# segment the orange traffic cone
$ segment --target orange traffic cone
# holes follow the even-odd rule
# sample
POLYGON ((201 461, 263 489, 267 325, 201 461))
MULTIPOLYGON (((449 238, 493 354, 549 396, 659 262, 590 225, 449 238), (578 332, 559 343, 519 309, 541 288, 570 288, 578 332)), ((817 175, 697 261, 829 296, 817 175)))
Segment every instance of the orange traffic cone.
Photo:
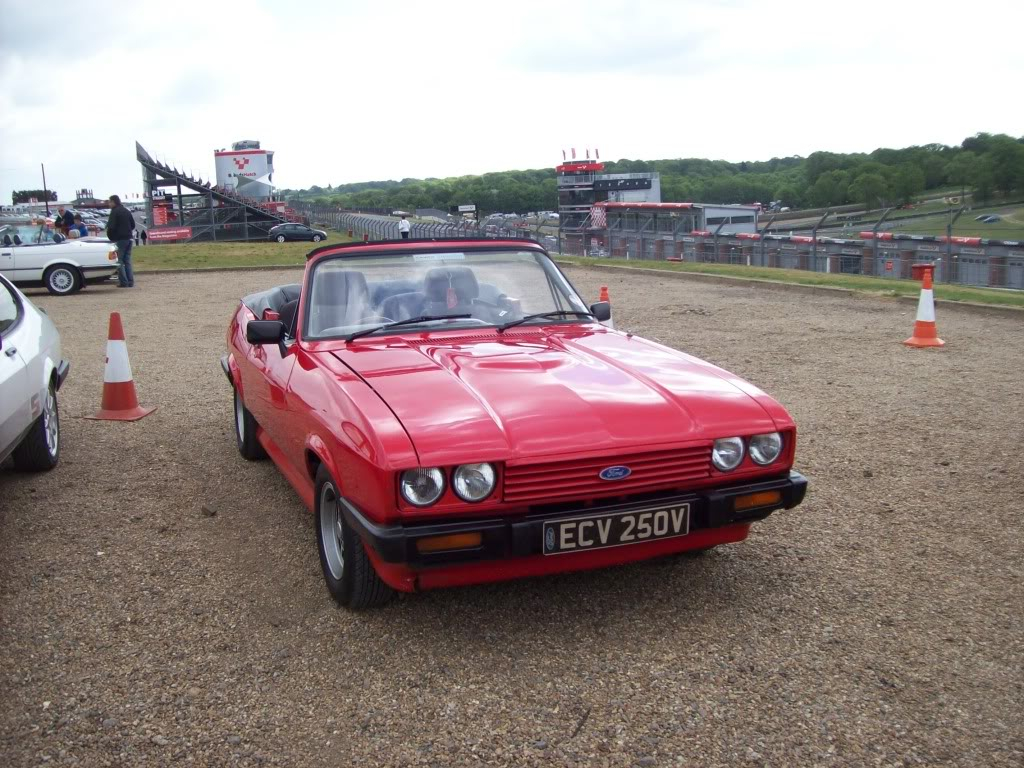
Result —
MULTIPOLYGON (((599 301, 611 303, 607 286, 600 286, 599 301)), ((610 317, 609 320, 601 322, 604 326, 614 329, 614 322, 610 317)))
POLYGON ((101 410, 87 419, 133 421, 143 418, 153 412, 155 408, 143 408, 139 406, 128 357, 126 342, 120 315, 117 311, 110 314, 101 410))
POLYGON ((946 343, 938 337, 935 316, 932 279, 933 269, 932 265, 924 265, 921 269, 923 281, 919 301, 916 319, 912 336, 903 342, 907 346, 919 348, 934 347, 942 347, 946 343))

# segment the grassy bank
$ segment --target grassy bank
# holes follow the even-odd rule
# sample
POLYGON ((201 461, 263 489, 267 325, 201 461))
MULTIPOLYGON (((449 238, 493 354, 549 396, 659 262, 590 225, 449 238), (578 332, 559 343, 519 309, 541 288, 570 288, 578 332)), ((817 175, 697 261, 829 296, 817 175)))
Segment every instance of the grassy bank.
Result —
POLYGON ((133 248, 133 267, 140 272, 165 269, 215 268, 302 264, 310 250, 324 244, 350 242, 348 237, 335 233, 328 233, 328 239, 323 243, 299 242, 279 243, 258 241, 246 242, 214 242, 150 245, 133 248))
MULTIPOLYGON (((810 271, 731 265, 658 261, 631 261, 562 256, 558 259, 582 266, 595 265, 642 268, 678 272, 700 273, 813 286, 821 286, 846 289, 871 294, 889 296, 919 296, 920 284, 914 281, 880 278, 855 275, 818 273, 810 271)), ((968 287, 956 285, 937 284, 934 289, 936 298, 953 301, 970 302, 1024 308, 1024 292, 968 287)))

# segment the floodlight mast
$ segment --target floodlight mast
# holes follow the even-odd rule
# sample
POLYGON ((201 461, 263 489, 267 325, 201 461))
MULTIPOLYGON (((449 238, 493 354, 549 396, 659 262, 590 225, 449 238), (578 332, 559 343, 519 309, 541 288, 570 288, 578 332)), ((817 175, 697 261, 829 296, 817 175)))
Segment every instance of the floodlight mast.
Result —
POLYGON ((819 228, 832 213, 832 209, 827 209, 823 216, 818 221, 812 229, 812 255, 811 260, 814 267, 816 270, 817 264, 817 233, 819 228))
POLYGON ((878 220, 872 230, 873 270, 877 268, 878 252, 878 240, 877 236, 879 229, 894 209, 892 206, 884 210, 882 215, 878 220))
POLYGON ((947 264, 945 272, 947 282, 952 279, 952 235, 953 225, 966 209, 966 205, 961 205, 960 209, 953 215, 951 206, 948 210, 949 218, 947 225, 947 236, 946 240, 947 250, 947 264))
POLYGON ((43 186, 45 209, 46 215, 49 216, 50 215, 49 202, 49 194, 47 189, 45 173, 45 167, 43 163, 41 163, 42 178, 43 186))
POLYGON ((777 214, 772 214, 768 221, 760 231, 759 233, 759 237, 761 245, 761 266, 766 266, 766 236, 771 226, 777 218, 777 214))

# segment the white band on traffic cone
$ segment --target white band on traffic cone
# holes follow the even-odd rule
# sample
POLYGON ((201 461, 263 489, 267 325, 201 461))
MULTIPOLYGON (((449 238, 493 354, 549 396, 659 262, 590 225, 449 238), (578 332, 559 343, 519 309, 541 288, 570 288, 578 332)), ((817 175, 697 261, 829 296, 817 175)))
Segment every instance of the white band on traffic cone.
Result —
POLYGON ((119 383, 132 381, 132 374, 129 361, 126 343, 124 340, 112 340, 107 340, 106 361, 104 383, 119 383))
POLYGON ((935 313, 933 289, 922 289, 920 294, 916 320, 920 321, 931 322, 935 322, 935 313))

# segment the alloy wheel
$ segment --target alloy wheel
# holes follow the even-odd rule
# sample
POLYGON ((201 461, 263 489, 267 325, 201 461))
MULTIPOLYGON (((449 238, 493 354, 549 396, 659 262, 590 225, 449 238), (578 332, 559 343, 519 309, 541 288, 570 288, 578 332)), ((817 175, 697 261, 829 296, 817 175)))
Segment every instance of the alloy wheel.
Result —
POLYGON ((328 569, 334 579, 340 581, 344 572, 344 526, 340 503, 332 483, 328 482, 323 485, 320 496, 319 515, 319 520, 324 557, 328 569))

